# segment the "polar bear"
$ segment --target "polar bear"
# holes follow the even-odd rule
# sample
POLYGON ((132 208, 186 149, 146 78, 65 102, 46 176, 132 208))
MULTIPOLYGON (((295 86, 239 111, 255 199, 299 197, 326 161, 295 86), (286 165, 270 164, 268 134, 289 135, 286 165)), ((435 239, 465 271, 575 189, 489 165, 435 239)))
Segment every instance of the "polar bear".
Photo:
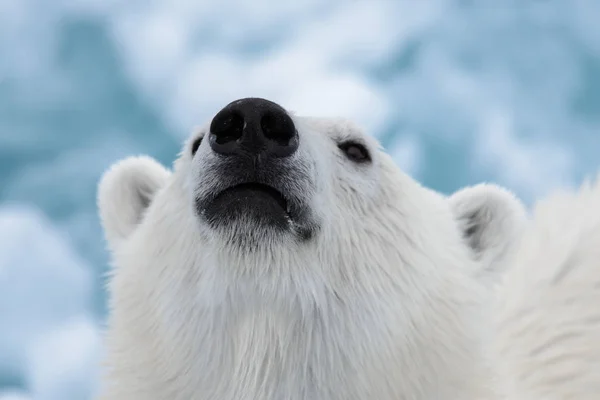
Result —
POLYGON ((193 134, 170 171, 148 157, 131 157, 112 166, 101 179, 98 197, 99 211, 114 266, 109 283, 110 309, 106 339, 106 369, 101 398, 109 400, 247 400, 494 399, 488 354, 489 324, 485 324, 493 304, 490 288, 516 245, 526 217, 523 205, 509 192, 493 185, 480 185, 446 196, 423 187, 400 170, 374 139, 346 120, 296 116, 272 101, 250 97, 229 103, 204 127, 193 134))
POLYGON ((579 191, 558 191, 537 203, 532 214, 531 223, 524 229, 521 243, 497 288, 497 305, 493 313, 497 338, 493 342, 496 375, 509 400, 563 400, 567 399, 594 400, 600 398, 600 180, 586 182, 579 191))

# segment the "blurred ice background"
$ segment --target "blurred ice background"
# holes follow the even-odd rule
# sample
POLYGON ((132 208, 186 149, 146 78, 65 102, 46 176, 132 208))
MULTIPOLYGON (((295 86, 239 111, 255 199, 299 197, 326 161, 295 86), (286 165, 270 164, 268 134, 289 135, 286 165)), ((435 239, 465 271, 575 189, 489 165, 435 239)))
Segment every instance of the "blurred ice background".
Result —
POLYGON ((107 271, 107 257, 95 211, 95 187, 103 169, 122 156, 144 152, 170 164, 193 125, 201 124, 232 99, 248 96, 264 96, 302 114, 351 116, 378 138, 404 169, 429 186, 447 193, 466 185, 488 180, 508 186, 529 203, 555 186, 575 185, 598 169, 600 142, 600 5, 597 0, 530 1, 405 0, 397 1, 252 0, 191 1, 91 0, 0 0, 0 400, 89 400, 97 384, 100 332, 106 309, 102 275, 107 271))

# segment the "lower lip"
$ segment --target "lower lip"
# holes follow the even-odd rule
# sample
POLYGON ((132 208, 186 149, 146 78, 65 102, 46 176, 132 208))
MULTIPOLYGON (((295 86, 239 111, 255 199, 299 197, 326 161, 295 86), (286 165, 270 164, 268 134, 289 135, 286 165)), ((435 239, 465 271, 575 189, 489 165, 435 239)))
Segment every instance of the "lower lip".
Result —
POLYGON ((263 185, 251 184, 242 184, 227 189, 217 195, 203 210, 203 215, 214 223, 240 220, 255 221, 258 226, 268 226, 288 229, 291 218, 287 210, 287 204, 279 192, 272 188, 263 185))

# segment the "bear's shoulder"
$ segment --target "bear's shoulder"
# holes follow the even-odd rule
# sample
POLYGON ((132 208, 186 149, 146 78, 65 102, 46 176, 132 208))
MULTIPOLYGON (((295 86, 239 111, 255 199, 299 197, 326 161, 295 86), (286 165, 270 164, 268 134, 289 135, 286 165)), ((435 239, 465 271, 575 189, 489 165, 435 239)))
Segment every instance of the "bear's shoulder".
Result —
POLYGON ((562 399, 566 398, 595 399, 600 391, 600 283, 600 185, 598 181, 585 183, 579 190, 561 190, 535 204, 531 221, 526 228, 519 247, 499 289, 496 316, 498 337, 496 344, 499 373, 514 397, 526 398, 562 399))

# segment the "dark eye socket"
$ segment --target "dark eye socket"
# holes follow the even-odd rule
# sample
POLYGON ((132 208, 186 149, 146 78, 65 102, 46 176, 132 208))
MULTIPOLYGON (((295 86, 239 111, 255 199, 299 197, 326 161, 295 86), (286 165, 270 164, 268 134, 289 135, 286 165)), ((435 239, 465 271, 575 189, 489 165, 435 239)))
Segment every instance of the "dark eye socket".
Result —
POLYGON ((198 137, 192 144, 191 151, 192 156, 194 156, 197 151, 199 147, 202 142, 202 137, 198 137))
POLYGON ((366 147, 362 144, 357 142, 351 141, 347 141, 342 143, 338 146, 350 160, 356 163, 366 163, 371 161, 371 157, 369 152, 366 147))

